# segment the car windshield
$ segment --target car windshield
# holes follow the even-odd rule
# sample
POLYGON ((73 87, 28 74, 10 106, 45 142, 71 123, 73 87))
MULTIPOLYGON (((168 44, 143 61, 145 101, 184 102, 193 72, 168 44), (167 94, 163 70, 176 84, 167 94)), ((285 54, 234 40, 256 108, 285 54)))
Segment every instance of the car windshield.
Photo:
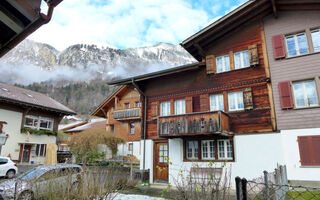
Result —
POLYGON ((35 169, 30 170, 24 173, 17 177, 18 179, 26 181, 27 180, 35 179, 36 178, 40 176, 44 171, 45 170, 35 168, 35 169))

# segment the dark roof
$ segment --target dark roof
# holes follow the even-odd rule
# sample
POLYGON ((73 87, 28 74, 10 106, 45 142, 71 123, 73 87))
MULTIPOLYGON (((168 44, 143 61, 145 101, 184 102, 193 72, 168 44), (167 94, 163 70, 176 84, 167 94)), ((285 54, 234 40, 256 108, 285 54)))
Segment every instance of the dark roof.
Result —
POLYGON ((0 82, 0 101, 6 101, 12 103, 26 105, 31 107, 35 107, 65 114, 76 114, 74 111, 65 106, 51 98, 43 94, 22 88, 6 84, 0 82))
POLYGON ((197 62, 193 63, 171 68, 163 70, 145 74, 132 77, 108 82, 109 85, 124 84, 128 84, 132 82, 132 80, 136 81, 140 81, 149 79, 175 73, 179 72, 186 71, 198 68, 201 64, 202 63, 197 62))
POLYGON ((0 0, 1 13, 0 18, 0 58, 4 55, 29 35, 35 31, 41 26, 49 22, 52 16, 53 11, 54 7, 58 5, 62 0, 44 0, 48 6, 48 10, 46 14, 40 13, 40 8, 42 0, 30 0, 26 1, 16 0, 0 0))

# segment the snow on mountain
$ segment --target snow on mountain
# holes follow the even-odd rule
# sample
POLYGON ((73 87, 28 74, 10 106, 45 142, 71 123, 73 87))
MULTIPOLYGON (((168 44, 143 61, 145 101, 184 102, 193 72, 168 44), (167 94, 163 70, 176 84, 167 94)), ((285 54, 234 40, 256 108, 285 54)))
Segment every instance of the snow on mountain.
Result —
MULTIPOLYGON (((60 52, 50 45, 39 43, 29 40, 25 40, 6 55, 0 59, 0 73, 11 73, 12 77, 16 77, 20 84, 29 84, 33 82, 50 81, 52 82, 64 80, 77 81, 87 81, 98 78, 105 80, 109 80, 114 77, 123 78, 144 73, 156 71, 175 66, 187 64, 195 61, 192 56, 179 45, 175 45, 164 43, 160 43, 156 45, 152 46, 133 48, 122 50, 106 46, 98 47, 97 45, 79 44, 73 45, 60 52), (32 70, 33 77, 27 76, 32 70), (12 67, 12 71, 7 69, 12 67), (22 72, 26 69, 26 73, 22 72), (36 70, 40 68, 42 70, 36 70)), ((14 81, 11 77, 10 83, 14 81)))

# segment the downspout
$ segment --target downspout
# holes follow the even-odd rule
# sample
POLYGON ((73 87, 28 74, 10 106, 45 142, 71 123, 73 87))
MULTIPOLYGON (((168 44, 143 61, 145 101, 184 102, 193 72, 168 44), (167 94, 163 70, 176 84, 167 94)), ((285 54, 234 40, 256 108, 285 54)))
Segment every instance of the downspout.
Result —
POLYGON ((134 80, 134 79, 133 77, 131 81, 132 83, 132 84, 138 91, 143 97, 144 99, 143 117, 143 145, 144 143, 143 148, 143 172, 145 169, 145 160, 146 144, 146 121, 147 105, 147 97, 144 93, 139 87, 134 80))

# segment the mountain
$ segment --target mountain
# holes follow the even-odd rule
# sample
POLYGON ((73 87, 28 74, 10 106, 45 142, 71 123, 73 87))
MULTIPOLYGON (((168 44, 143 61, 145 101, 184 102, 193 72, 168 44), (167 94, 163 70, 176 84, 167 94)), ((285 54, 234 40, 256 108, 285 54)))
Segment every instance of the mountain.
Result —
POLYGON ((84 114, 89 112, 101 103, 113 89, 105 83, 113 79, 119 79, 160 70, 175 66, 187 64, 195 61, 193 57, 179 45, 175 45, 162 43, 152 46, 125 49, 123 50, 110 47, 98 47, 97 45, 81 44, 77 44, 60 51, 47 44, 39 43, 29 40, 25 40, 3 57, 0 60, 0 74, 7 74, 1 78, 2 82, 21 85, 29 89, 35 90, 46 94, 66 105, 78 112, 84 114))

